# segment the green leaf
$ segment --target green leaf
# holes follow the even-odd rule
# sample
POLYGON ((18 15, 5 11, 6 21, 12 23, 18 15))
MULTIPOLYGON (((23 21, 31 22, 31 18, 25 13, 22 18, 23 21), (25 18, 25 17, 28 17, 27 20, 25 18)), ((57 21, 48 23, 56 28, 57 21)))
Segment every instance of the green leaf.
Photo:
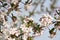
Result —
POLYGON ((10 12, 14 10, 11 8, 7 10, 9 11, 5 14, 7 14, 8 17, 10 13, 10 12))
POLYGON ((57 14, 60 16, 60 10, 57 11, 56 9, 57 14), (58 11, 59 11, 59 12, 58 13, 58 11))
POLYGON ((33 26, 33 20, 29 20, 29 22, 27 22, 26 27, 33 26))
POLYGON ((27 40, 33 40, 33 38, 32 37, 28 37, 27 40))
POLYGON ((14 17, 12 13, 12 19, 14 23, 17 19, 17 17, 15 15, 14 17))
POLYGON ((5 21, 7 21, 7 16, 4 16, 5 21))
POLYGON ((6 3, 4 3, 3 6, 4 7, 8 4, 6 3))
POLYGON ((11 3, 11 7, 14 7, 15 6, 14 3, 11 3))
POLYGON ((51 34, 53 34, 55 29, 56 28, 52 28, 49 32, 51 34))
POLYGON ((16 38, 15 33, 13 36, 11 33, 10 37, 11 35, 11 38, 16 38))
POLYGON ((25 0, 25 5, 28 4, 29 0, 27 0, 26 2, 25 0))
POLYGON ((56 19, 56 17, 53 18, 56 19))
POLYGON ((58 22, 54 25, 56 26, 60 26, 60 22, 58 22))
POLYGON ((34 24, 33 31, 35 32, 39 32, 40 34, 41 29, 42 29, 39 24, 34 24))

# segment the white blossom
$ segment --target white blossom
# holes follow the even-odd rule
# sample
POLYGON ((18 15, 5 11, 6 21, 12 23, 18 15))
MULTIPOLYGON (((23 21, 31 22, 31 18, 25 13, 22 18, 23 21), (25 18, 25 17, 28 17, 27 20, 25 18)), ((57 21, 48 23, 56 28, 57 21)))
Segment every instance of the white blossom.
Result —
POLYGON ((17 4, 19 0, 12 0, 12 3, 16 4, 16 2, 17 4))
POLYGON ((53 19, 49 14, 44 14, 41 18, 40 20, 41 24, 41 25, 46 26, 50 25, 52 23, 53 19))

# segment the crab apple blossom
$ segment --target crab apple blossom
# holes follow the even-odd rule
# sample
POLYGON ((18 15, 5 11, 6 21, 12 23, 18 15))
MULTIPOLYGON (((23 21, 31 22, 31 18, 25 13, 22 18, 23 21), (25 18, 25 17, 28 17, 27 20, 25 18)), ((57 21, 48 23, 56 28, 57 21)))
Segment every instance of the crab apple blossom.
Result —
POLYGON ((40 19, 41 25, 46 26, 48 26, 52 23, 53 19, 49 14, 44 14, 40 19))
MULTIPOLYGON (((44 35, 46 31, 48 33, 46 34, 47 36, 49 32, 49 37, 52 38, 54 38, 56 36, 57 32, 58 29, 60 32, 60 7, 57 8, 56 6, 56 2, 58 4, 56 0, 51 1, 53 0, 1 0, 0 1, 0 40, 34 40, 35 37, 39 37, 39 40, 40 40, 40 37, 38 36, 44 36, 42 37, 46 36, 44 35), (48 5, 44 5, 47 4, 46 1, 48 2, 48 5), (49 4, 50 2, 51 4, 50 6, 49 4)), ((45 40, 47 40, 46 38, 45 40)))

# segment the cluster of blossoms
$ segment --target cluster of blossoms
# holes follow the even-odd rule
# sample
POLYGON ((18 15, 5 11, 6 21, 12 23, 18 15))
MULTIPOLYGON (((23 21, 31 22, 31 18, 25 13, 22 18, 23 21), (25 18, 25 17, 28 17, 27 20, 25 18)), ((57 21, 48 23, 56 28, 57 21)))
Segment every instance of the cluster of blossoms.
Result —
MULTIPOLYGON (((15 16, 13 16, 13 13, 11 18, 12 18, 12 20, 13 21, 12 24, 11 23, 9 24, 8 21, 7 22, 5 17, 6 16, 1 13, 1 15, 0 15, 1 17, 0 18, 1 20, 0 20, 2 22, 2 25, 1 25, 2 28, 1 31, 4 34, 5 37, 4 37, 6 40, 19 40, 19 37, 21 40, 30 40, 31 39, 32 40, 32 38, 43 34, 44 31, 44 27, 43 26, 47 27, 46 26, 49 26, 52 22, 53 21, 53 18, 49 14, 45 14, 40 18, 40 22, 41 24, 39 24, 34 22, 33 18, 31 18, 27 16, 24 18, 23 23, 19 27, 14 27, 14 24, 17 24, 18 22, 17 23, 18 19, 15 16), (1 16, 2 15, 2 16, 1 16), (3 16, 3 17, 2 16, 3 16)), ((54 32, 55 28, 52 28, 51 30, 49 30, 50 36, 52 38, 56 34, 56 32, 54 32)))
POLYGON ((40 28, 40 25, 34 22, 32 18, 26 17, 24 21, 23 19, 24 22, 20 27, 24 33, 24 37, 23 35, 24 40, 28 40, 27 39, 29 36, 32 37, 38 36, 42 34, 43 34, 43 30, 41 26, 40 28))
POLYGON ((40 18, 41 26, 43 26, 49 29, 49 31, 50 35, 49 37, 52 38, 56 35, 56 32, 54 32, 55 28, 50 29, 49 28, 48 26, 53 23, 53 19, 54 21, 53 17, 48 14, 45 14, 40 18))
POLYGON ((43 26, 47 26, 51 24, 53 20, 53 18, 48 14, 44 14, 40 19, 42 27, 43 26))
MULTIPOLYGON (((41 24, 34 22, 34 19, 29 16, 25 16, 24 19, 22 21, 24 22, 18 25, 18 23, 20 23, 20 21, 21 21, 20 18, 17 18, 18 17, 13 15, 13 13, 10 13, 15 10, 16 11, 20 9, 18 7, 19 7, 19 2, 23 3, 25 5, 25 8, 27 10, 28 8, 30 8, 32 0, 28 0, 25 3, 21 2, 21 0, 8 0, 6 3, 2 1, 0 1, 0 3, 2 3, 2 5, 0 5, 1 6, 2 6, 0 10, 0 26, 1 28, 0 29, 0 33, 3 34, 3 37, 4 39, 3 40, 33 40, 34 37, 42 35, 44 33, 44 29, 46 27, 49 28, 48 26, 53 23, 53 21, 54 20, 52 16, 48 14, 43 14, 42 17, 40 18, 40 20, 39 20, 41 24), (12 22, 7 21, 9 20, 9 18, 11 18, 12 22), (4 9, 6 9, 5 11, 4 9), (8 17, 10 17, 8 18, 8 17)), ((51 29, 49 29, 50 37, 52 38, 53 37, 56 35, 56 31, 55 30, 60 29, 60 10, 58 10, 56 12, 59 15, 59 18, 55 19, 56 21, 54 25, 55 27, 51 29)), ((19 16, 20 17, 20 16, 19 16)))
MULTIPOLYGON (((6 21, 4 17, 5 17, 3 14, 0 15, 1 17, 0 16, 1 20, 0 20, 2 23, 1 27, 2 27, 1 31, 4 35, 6 37, 3 37, 7 40, 19 40, 19 38, 22 40, 30 40, 31 39, 32 40, 32 38, 43 34, 44 30, 44 27, 42 26, 46 26, 45 27, 50 25, 51 24, 53 20, 51 16, 49 14, 45 14, 40 18, 40 22, 41 24, 36 23, 32 20, 34 19, 27 16, 25 17, 22 24, 18 27, 13 27, 15 26, 13 25, 18 23, 15 21, 19 20, 14 16, 12 14, 13 18, 13 20, 12 18, 13 22, 14 23, 10 24, 6 21), (2 17, 1 15, 2 15, 4 16, 2 17)), ((53 31, 56 29, 54 28, 53 28, 50 30, 49 31, 51 38, 57 33, 53 31)))
POLYGON ((15 38, 20 38, 21 35, 22 38, 20 39, 25 40, 30 40, 31 39, 32 40, 32 37, 38 36, 42 34, 43 32, 42 26, 41 28, 40 25, 34 22, 32 18, 27 17, 25 18, 24 18, 23 22, 25 23, 21 24, 22 25, 18 28, 13 26, 15 25, 12 23, 12 25, 6 22, 7 23, 3 22, 3 26, 0 27, 2 27, 1 31, 4 35, 6 37, 3 37, 7 40, 19 40, 15 38), (4 25, 4 23, 5 23, 5 24, 4 25))
MULTIPOLYGON (((49 14, 45 14, 40 18, 40 22, 41 24, 39 24, 34 22, 33 18, 31 18, 27 16, 24 18, 23 23, 19 27, 15 27, 14 24, 17 24, 18 23, 18 19, 15 16, 13 16, 13 13, 11 18, 12 18, 12 24, 11 23, 9 24, 5 17, 6 16, 5 14, 1 13, 1 15, 0 15, 1 17, 0 18, 1 20, 0 20, 0 24, 2 28, 1 31, 4 34, 5 37, 4 38, 5 38, 5 40, 19 40, 20 38, 21 40, 30 40, 31 39, 32 40, 32 38, 43 34, 44 31, 44 27, 43 26, 47 27, 46 26, 49 26, 52 23, 53 19, 49 14), (3 24, 1 25, 1 23, 3 24), (1 15, 2 15, 2 16, 1 15)), ((52 28, 51 30, 49 30, 50 36, 52 38, 53 37, 56 35, 56 32, 54 32, 55 28, 52 28)))
POLYGON ((12 27, 14 23, 10 24, 8 21, 8 19, 6 15, 4 15, 6 14, 1 12, 0 19, 0 26, 1 30, 0 31, 3 35, 4 37, 5 35, 4 40, 6 39, 7 40, 14 40, 11 38, 13 34, 14 35, 17 37, 20 33, 20 29, 19 31, 18 28, 12 27))

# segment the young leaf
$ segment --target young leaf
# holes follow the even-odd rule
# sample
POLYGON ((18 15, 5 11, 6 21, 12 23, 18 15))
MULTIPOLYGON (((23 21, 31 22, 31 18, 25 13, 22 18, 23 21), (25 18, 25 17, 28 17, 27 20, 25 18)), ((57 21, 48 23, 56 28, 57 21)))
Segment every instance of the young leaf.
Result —
POLYGON ((50 34, 54 34, 53 33, 55 29, 56 28, 52 28, 49 32, 50 34))
POLYGON ((15 6, 14 3, 11 3, 11 7, 14 7, 15 6))
POLYGON ((7 21, 7 16, 4 16, 5 21, 7 21))
POLYGON ((14 17, 12 13, 12 19, 14 23, 17 19, 17 17, 15 15, 14 17))
POLYGON ((33 40, 33 38, 32 37, 28 37, 27 40, 33 40))
POLYGON ((4 7, 8 4, 6 3, 4 3, 3 6, 4 7))
POLYGON ((60 16, 60 10, 57 11, 56 9, 57 14, 60 16), (58 11, 59 11, 59 12, 58 13, 58 11))

